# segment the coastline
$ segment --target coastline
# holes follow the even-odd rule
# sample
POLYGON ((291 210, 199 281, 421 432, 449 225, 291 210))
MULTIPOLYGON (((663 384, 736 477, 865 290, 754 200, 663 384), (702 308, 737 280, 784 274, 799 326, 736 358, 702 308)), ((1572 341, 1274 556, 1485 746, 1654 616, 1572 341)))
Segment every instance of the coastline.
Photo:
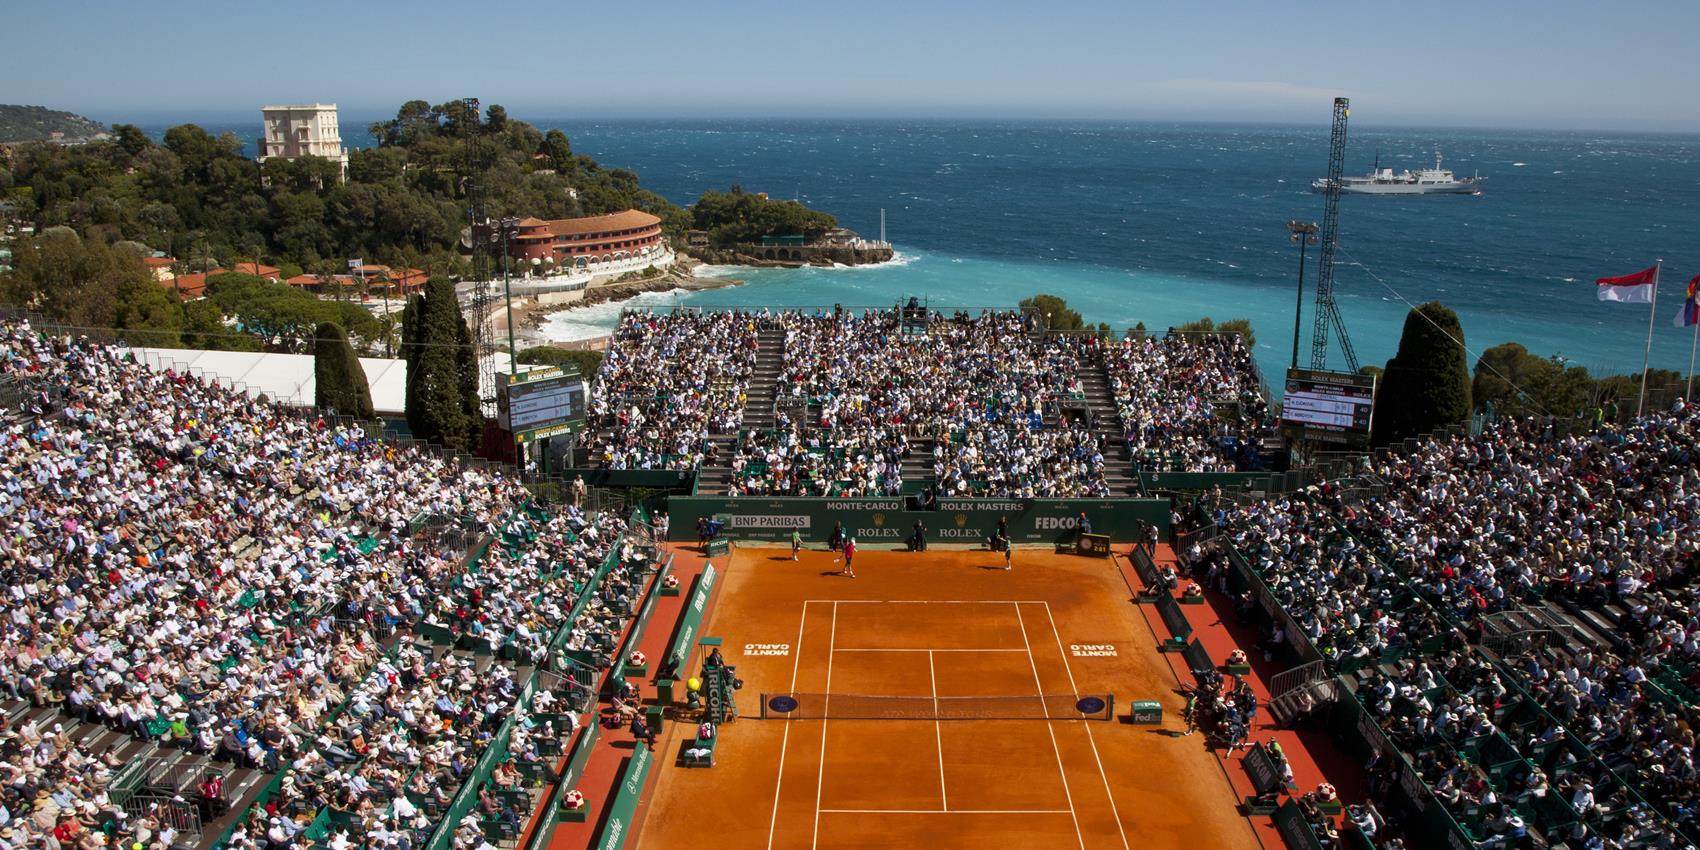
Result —
MULTIPOLYGON (((585 347, 586 340, 566 341, 552 339, 542 332, 542 328, 552 314, 609 303, 626 301, 645 293, 679 291, 694 292, 741 285, 744 281, 734 277, 698 276, 693 272, 707 264, 680 251, 668 271, 653 277, 635 280, 621 280, 621 275, 594 279, 584 288, 570 292, 541 295, 516 296, 513 305, 515 343, 519 350, 545 345, 565 347, 585 347)), ((508 332, 507 313, 504 309, 492 312, 490 321, 499 338, 508 332)))

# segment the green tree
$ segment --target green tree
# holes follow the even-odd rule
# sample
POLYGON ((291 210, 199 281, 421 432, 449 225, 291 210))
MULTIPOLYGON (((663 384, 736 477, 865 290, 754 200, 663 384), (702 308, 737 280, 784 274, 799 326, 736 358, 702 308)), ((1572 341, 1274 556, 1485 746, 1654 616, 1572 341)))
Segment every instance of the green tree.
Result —
POLYGON ((262 351, 265 347, 259 338, 226 325, 222 311, 213 301, 204 298, 183 303, 183 343, 190 348, 208 350, 249 351, 262 351))
POLYGON ((480 379, 477 350, 469 325, 461 314, 457 301, 451 301, 456 338, 455 357, 456 376, 462 415, 465 421, 469 450, 478 445, 483 423, 483 418, 479 395, 480 379))
POLYGON ((548 157, 550 163, 550 167, 558 172, 570 172, 572 168, 573 158, 570 142, 567 136, 558 129, 550 129, 545 133, 543 143, 539 152, 548 157))
MULTIPOLYGON (((706 231, 712 244, 721 247, 759 242, 765 236, 803 236, 806 241, 816 241, 838 225, 836 218, 828 214, 810 209, 795 201, 776 200, 745 192, 737 185, 728 192, 705 192, 691 208, 693 227, 706 231)), ((603 173, 607 176, 599 181, 599 189, 626 196, 637 196, 636 174, 619 169, 603 173)))
POLYGON ((143 132, 137 126, 126 124, 116 124, 112 127, 115 145, 127 155, 133 157, 152 147, 152 143, 143 132))
POLYGON ((469 420, 466 395, 465 362, 472 359, 472 390, 476 396, 477 380, 475 354, 470 345, 470 336, 460 312, 452 284, 444 278, 433 278, 427 282, 424 293, 410 298, 404 314, 403 358, 407 366, 405 414, 414 437, 440 443, 449 449, 463 451, 471 447, 470 439, 475 423, 469 420))
POLYGON ((1406 319, 1397 353, 1388 361, 1378 390, 1374 430, 1375 443, 1382 445, 1466 422, 1471 412, 1471 383, 1465 355, 1463 331, 1456 313, 1439 302, 1428 302, 1411 310, 1406 319))
POLYGON ((75 326, 116 330, 130 344, 157 347, 181 346, 182 315, 175 299, 143 265, 141 254, 132 247, 107 244, 97 239, 85 239, 67 226, 48 227, 36 238, 15 240, 12 271, 0 277, 0 295, 9 303, 34 309, 75 326))
POLYGON ((1217 323, 1208 316, 1197 320, 1188 322, 1174 328, 1175 332, 1184 333, 1209 334, 1238 334, 1248 348, 1255 347, 1255 335, 1249 319, 1232 319, 1217 323))
POLYGON ((1050 294, 1038 294, 1018 302, 1021 312, 1030 312, 1037 315, 1042 326, 1049 330, 1060 330, 1069 331, 1082 329, 1085 325, 1080 313, 1068 307, 1065 299, 1050 294))
POLYGON ((1228 334, 1237 334, 1248 349, 1255 348, 1255 334, 1249 319, 1229 319, 1217 325, 1217 332, 1228 334))
POLYGON ((318 325, 324 322, 333 322, 347 329, 364 343, 379 339, 381 329, 378 320, 357 304, 322 300, 296 287, 240 273, 225 273, 211 276, 207 279, 207 296, 224 314, 236 317, 245 329, 262 336, 304 341, 311 340, 318 325))
POLYGON ((326 322, 316 328, 314 349, 315 405, 320 408, 327 408, 342 414, 368 420, 376 417, 366 374, 344 330, 334 323, 326 322))
POLYGON ((1491 409, 1500 414, 1519 416, 1540 415, 1573 416, 1587 408, 1591 403, 1595 385, 1587 370, 1580 366, 1567 366, 1556 358, 1542 358, 1529 353, 1521 343, 1509 342, 1487 349, 1478 359, 1472 384, 1472 401, 1477 409, 1491 409))
POLYGON ((597 374, 604 359, 604 352, 592 350, 574 349, 555 346, 540 346, 521 350, 517 358, 520 363, 530 365, 565 366, 569 365, 587 379, 592 378, 597 374))
MULTIPOLYGON (((482 189, 487 213, 560 217, 639 209, 661 216, 668 234, 678 236, 688 224, 690 214, 640 186, 635 173, 622 169, 602 169, 592 158, 573 154, 568 138, 558 130, 546 134, 492 105, 486 121, 457 101, 434 106, 422 100, 403 104, 393 120, 373 126, 380 146, 351 153, 347 182, 341 182, 338 166, 315 156, 258 163, 242 155, 240 141, 229 135, 215 136, 194 125, 171 127, 159 145, 128 124, 113 127, 113 139, 72 146, 37 143, 8 149, 3 194, 15 217, 46 227, 65 224, 81 235, 98 234, 99 241, 134 240, 183 259, 196 272, 237 256, 264 255, 275 264, 311 268, 317 260, 361 256, 375 263, 400 264, 405 256, 442 258, 432 271, 454 272, 468 189, 482 189)), ((359 329, 345 325, 358 344, 359 329)))
MULTIPOLYGON (((1640 372, 1629 375, 1615 375, 1602 377, 1595 383, 1591 395, 1599 404, 1615 400, 1620 410, 1620 420, 1633 414, 1641 394, 1642 378, 1640 372)), ((1651 411, 1664 408, 1685 393, 1686 375, 1672 370, 1653 368, 1648 371, 1646 378, 1647 396, 1644 409, 1651 411)))

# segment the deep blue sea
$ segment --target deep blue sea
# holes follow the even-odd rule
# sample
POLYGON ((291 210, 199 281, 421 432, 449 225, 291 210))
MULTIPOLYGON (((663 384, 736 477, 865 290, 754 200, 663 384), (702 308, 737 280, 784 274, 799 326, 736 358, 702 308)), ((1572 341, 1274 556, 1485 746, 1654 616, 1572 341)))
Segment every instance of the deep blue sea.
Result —
MULTIPOLYGON (((1290 358, 1297 255, 1287 236, 1288 219, 1320 220, 1323 200, 1308 185, 1326 170, 1327 131, 1325 110, 1311 127, 1111 123, 780 120, 664 121, 532 120, 567 132, 576 150, 639 173, 644 184, 680 204, 735 183, 832 212, 847 226, 875 237, 882 207, 900 259, 884 266, 847 269, 716 270, 749 284, 690 295, 645 295, 649 304, 885 305, 910 294, 930 299, 934 308, 1007 307, 1038 291, 1061 295, 1093 322, 1159 329, 1203 316, 1252 319, 1266 376, 1279 377, 1290 358)), ((1459 311, 1471 354, 1512 339, 1541 355, 1558 354, 1597 372, 1634 372, 1641 364, 1649 308, 1596 301, 1594 277, 1629 272, 1666 260, 1654 333, 1654 365, 1686 370, 1692 335, 1670 324, 1689 278, 1700 275, 1700 137, 1579 132, 1355 128, 1349 137, 1347 174, 1366 172, 1376 158, 1399 169, 1429 164, 1438 148, 1454 171, 1488 177, 1481 196, 1342 199, 1337 297, 1361 362, 1380 364, 1393 354, 1409 305, 1437 298, 1459 311)), ((611 326, 619 308, 613 305, 558 314, 549 330, 564 338, 611 326)), ((1301 362, 1308 361, 1315 249, 1307 279, 1301 362)), ((1343 365, 1333 345, 1331 366, 1343 365)))

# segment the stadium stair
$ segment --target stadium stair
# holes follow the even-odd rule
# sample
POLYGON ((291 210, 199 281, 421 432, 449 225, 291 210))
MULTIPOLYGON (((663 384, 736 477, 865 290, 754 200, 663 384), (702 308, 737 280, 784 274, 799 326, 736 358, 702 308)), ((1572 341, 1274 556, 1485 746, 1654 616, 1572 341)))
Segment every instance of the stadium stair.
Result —
MULTIPOLYGON (((905 485, 909 485, 914 482, 924 486, 934 485, 934 452, 936 441, 931 437, 910 438, 908 452, 901 460, 901 475, 905 485)), ((911 489, 906 486, 906 493, 911 489)))
MULTIPOLYGON (((769 326, 758 331, 757 357, 746 393, 741 430, 770 431, 776 424, 774 404, 779 376, 783 368, 785 339, 783 330, 769 326)), ((729 494, 732 477, 731 465, 737 441, 737 433, 719 433, 710 435, 709 441, 714 445, 717 462, 699 467, 697 492, 707 495, 729 494)))
POLYGON ((1140 489, 1126 441, 1123 424, 1112 391, 1107 366, 1100 360, 1078 374, 1088 409, 1093 415, 1096 425, 1094 429, 1104 453, 1106 464, 1105 478, 1113 496, 1139 495, 1140 489))
POLYGON ((183 749, 160 747, 155 741, 143 740, 101 724, 83 722, 54 708, 35 707, 24 700, 0 700, 0 714, 6 717, 10 729, 17 730, 33 720, 40 733, 52 732, 56 724, 60 727, 59 735, 79 744, 96 757, 113 750, 120 766, 114 770, 114 782, 110 789, 115 803, 122 805, 138 791, 177 794, 192 804, 198 797, 199 783, 210 770, 224 776, 226 800, 232 805, 226 814, 201 824, 199 836, 187 836, 188 844, 207 850, 234 820, 238 812, 246 811, 273 776, 266 771, 234 766, 183 749), (120 788, 125 766, 138 765, 134 787, 120 788))
POLYGON ((784 366, 785 343, 784 332, 777 328, 764 328, 758 332, 758 352, 747 391, 743 425, 745 429, 767 430, 775 426, 773 403, 777 393, 777 383, 784 366))
POLYGON ((710 435, 709 442, 713 445, 717 462, 713 464, 705 464, 698 469, 697 489, 699 493, 717 495, 729 493, 732 476, 731 464, 737 441, 736 435, 726 434, 710 435))

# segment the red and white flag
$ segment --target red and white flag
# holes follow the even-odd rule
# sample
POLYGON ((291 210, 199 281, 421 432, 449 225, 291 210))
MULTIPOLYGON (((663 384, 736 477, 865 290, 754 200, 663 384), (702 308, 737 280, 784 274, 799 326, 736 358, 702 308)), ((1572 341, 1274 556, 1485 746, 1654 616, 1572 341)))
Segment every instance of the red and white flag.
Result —
POLYGON ((1639 272, 1618 277, 1605 277, 1597 279, 1598 300, 1631 303, 1653 303, 1659 269, 1656 265, 1639 272))

